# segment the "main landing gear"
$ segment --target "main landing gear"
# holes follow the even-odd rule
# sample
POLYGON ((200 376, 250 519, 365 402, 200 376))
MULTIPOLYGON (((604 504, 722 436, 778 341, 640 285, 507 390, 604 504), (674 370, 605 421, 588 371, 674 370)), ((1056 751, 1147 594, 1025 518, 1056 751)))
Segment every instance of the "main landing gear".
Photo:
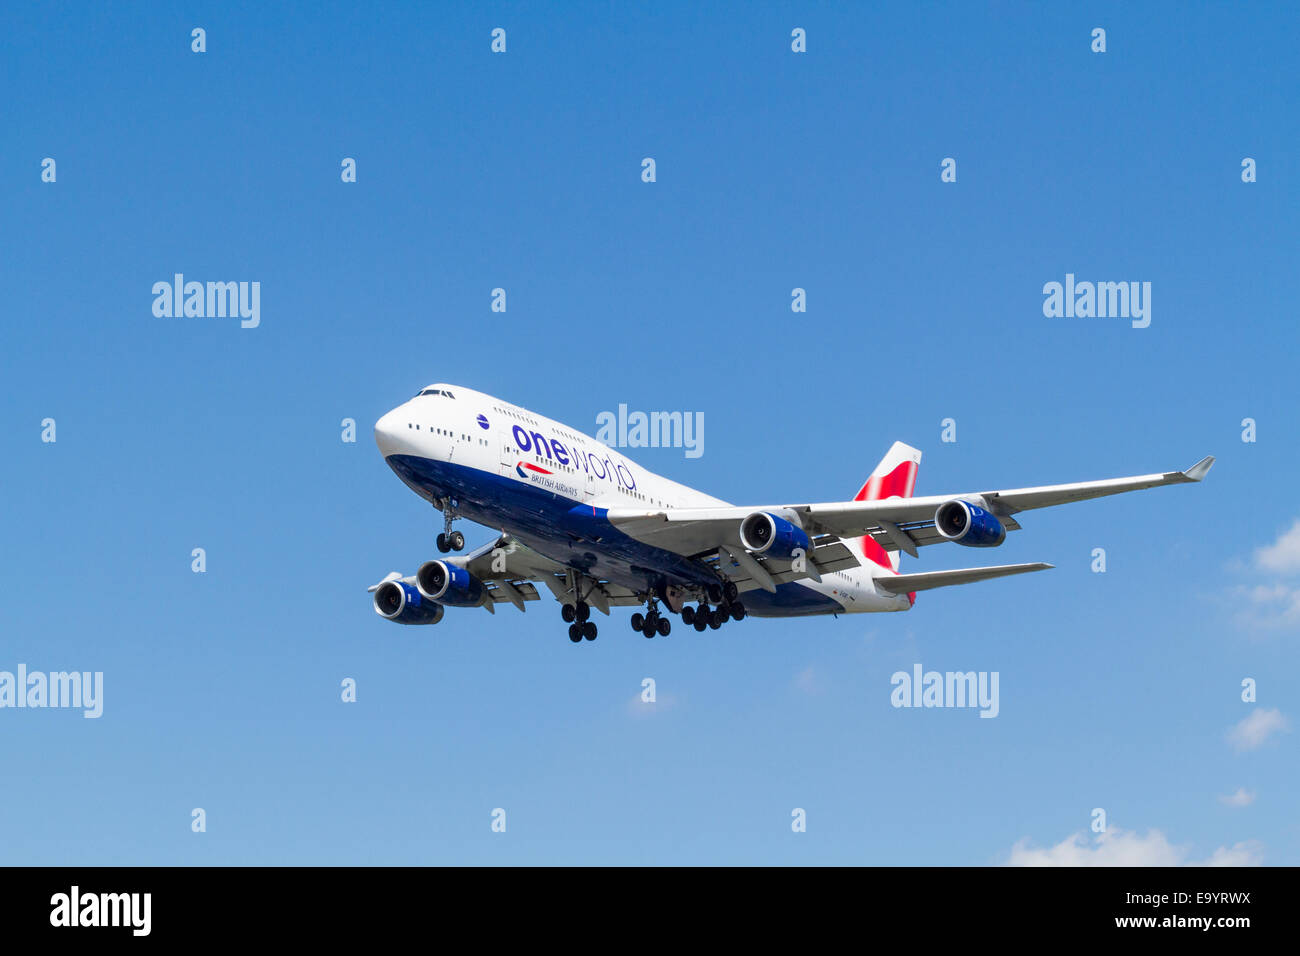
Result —
POLYGON ((668 618, 660 614, 656 600, 652 597, 647 603, 647 614, 643 615, 639 612, 633 614, 631 620, 631 626, 633 630, 642 633, 645 638, 650 639, 656 636, 667 636, 671 630, 671 623, 668 618))
POLYGON ((590 606, 584 601, 578 601, 576 605, 567 603, 561 606, 561 615, 564 621, 569 623, 569 639, 574 643, 578 643, 585 639, 593 642, 597 636, 597 625, 590 618, 590 606))
POLYGON ((697 607, 683 606, 681 614, 684 623, 691 625, 699 632, 709 629, 718 629, 729 620, 740 621, 746 617, 745 606, 739 600, 739 593, 735 584, 729 581, 724 584, 712 586, 707 589, 706 597, 716 606, 710 610, 709 604, 702 600, 697 607))
POLYGON ((439 534, 436 539, 436 545, 439 552, 460 551, 465 547, 465 538, 461 532, 452 530, 452 523, 456 519, 454 498, 444 500, 435 500, 434 505, 441 510, 444 518, 444 532, 439 534))
MULTIPOLYGON (((739 599, 739 591, 730 581, 707 587, 698 606, 685 605, 680 608, 683 623, 701 632, 711 628, 716 630, 729 620, 740 621, 746 617, 746 609, 739 599)), ((648 639, 658 636, 668 636, 671 631, 671 620, 659 608, 660 594, 641 595, 646 598, 646 613, 635 612, 630 619, 631 628, 648 639)), ((591 609, 589 604, 581 599, 573 603, 564 603, 561 607, 561 616, 569 626, 569 638, 574 643, 593 640, 597 637, 596 624, 590 620, 591 609)), ((571 586, 570 593, 581 593, 580 589, 571 586)), ((678 599, 673 595, 673 604, 678 599)))

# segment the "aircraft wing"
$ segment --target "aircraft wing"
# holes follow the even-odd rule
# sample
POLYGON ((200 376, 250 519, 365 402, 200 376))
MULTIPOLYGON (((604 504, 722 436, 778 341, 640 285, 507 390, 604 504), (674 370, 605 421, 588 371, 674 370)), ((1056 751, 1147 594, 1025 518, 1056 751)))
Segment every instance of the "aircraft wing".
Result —
POLYGON ((614 526, 635 539, 685 555, 700 557, 711 556, 725 548, 731 559, 753 577, 762 577, 749 566, 756 559, 741 546, 739 530, 742 521, 757 510, 778 514, 801 525, 814 544, 813 573, 801 576, 817 577, 816 570, 835 570, 822 567, 819 557, 824 547, 843 546, 838 540, 869 535, 888 551, 902 550, 915 556, 917 547, 947 541, 936 528, 934 518, 938 506, 955 499, 968 501, 995 515, 1008 531, 1021 528, 1013 515, 1023 511, 1160 486, 1200 481, 1216 460, 1208 456, 1184 471, 1006 490, 865 501, 674 509, 647 511, 625 508, 610 508, 606 516, 614 526))

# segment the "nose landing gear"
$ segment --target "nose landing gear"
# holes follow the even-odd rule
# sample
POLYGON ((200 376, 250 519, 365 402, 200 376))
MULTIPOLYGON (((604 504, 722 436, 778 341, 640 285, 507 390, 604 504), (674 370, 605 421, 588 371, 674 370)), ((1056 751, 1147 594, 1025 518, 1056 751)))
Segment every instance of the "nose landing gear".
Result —
POLYGON ((437 536, 436 545, 439 552, 460 551, 465 547, 465 538, 461 532, 452 530, 452 523, 457 517, 455 511, 456 501, 452 498, 446 499, 435 499, 434 506, 442 512, 444 519, 444 531, 437 536))
POLYGON ((465 540, 463 534, 458 531, 454 531, 449 534, 438 534, 436 541, 437 547, 440 552, 445 553, 452 551, 461 551, 465 545, 465 540))

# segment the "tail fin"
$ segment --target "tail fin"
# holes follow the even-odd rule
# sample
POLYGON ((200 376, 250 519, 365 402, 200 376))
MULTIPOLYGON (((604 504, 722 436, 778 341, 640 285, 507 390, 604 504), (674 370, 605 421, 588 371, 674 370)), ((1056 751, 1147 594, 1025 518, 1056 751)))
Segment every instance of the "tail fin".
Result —
MULTIPOLYGON (((882 500, 895 497, 908 498, 912 496, 922 455, 920 451, 901 442, 895 442, 853 499, 857 501, 882 500)), ((899 551, 886 552, 870 535, 845 542, 872 563, 893 572, 897 572, 899 565, 899 551)))

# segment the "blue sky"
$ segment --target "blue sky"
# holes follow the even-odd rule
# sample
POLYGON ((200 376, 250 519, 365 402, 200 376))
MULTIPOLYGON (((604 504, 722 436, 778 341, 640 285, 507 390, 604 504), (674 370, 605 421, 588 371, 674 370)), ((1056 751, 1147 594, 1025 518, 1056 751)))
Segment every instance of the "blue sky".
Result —
POLYGON ((1294 722, 1300 609, 1296 428, 1297 19, 1286 4, 655 5, 288 5, 11 5, 2 12, 4 283, 3 669, 103 671, 105 714, 0 709, 7 786, 0 790, 1 862, 30 864, 745 863, 983 864, 1106 860, 1300 862, 1294 722), (912 613, 745 623, 646 642, 617 613, 596 643, 571 646, 553 605, 518 613, 451 612, 434 628, 396 628, 374 615, 364 587, 433 556, 434 516, 384 465, 369 435, 375 418, 434 380, 475 387, 592 432, 598 412, 619 407, 703 412, 706 452, 635 451, 644 466, 737 503, 848 498, 895 438, 923 449, 918 495, 1166 471, 1218 455, 1207 482, 1034 513, 997 553, 929 547, 905 571, 1043 559, 1057 571, 921 595, 912 613), (261 282, 261 325, 153 316, 151 285, 173 276, 261 282), (1000 672, 1001 714, 891 708, 891 673, 924 668, 1000 672), (1152 322, 1044 318, 1042 285, 1065 278, 1152 282, 1152 322), (1086 830, 1098 806, 1111 827, 1101 842, 1086 830), (507 29, 507 53, 489 52, 492 28, 507 29), (358 681, 358 703, 339 702, 344 677, 358 681), (492 288, 507 289, 508 312, 489 311, 492 288), (808 313, 791 313, 792 288, 807 289, 808 313), (357 183, 340 182, 342 157, 356 158, 357 183), (657 704, 638 701, 644 677, 657 681, 657 704), (207 29, 207 53, 190 52, 192 28, 207 29), (957 183, 939 182, 944 157, 957 159, 957 183), (344 417, 359 422, 355 445, 339 440, 344 417), (1107 52, 1090 52, 1092 28, 1107 29, 1107 52), (793 28, 806 29, 808 53, 790 52, 793 28), (507 809, 507 833, 490 832, 494 807, 507 809), (57 182, 41 183, 42 158, 57 160, 57 182), (807 810, 807 833, 790 832, 794 807, 807 810), (940 442, 942 419, 957 420, 957 442, 940 442), (1241 182, 1242 158, 1257 161, 1258 182, 1241 182), (1090 572, 1095 547, 1107 549, 1107 573, 1090 572), (206 549, 207 573, 190 572, 194 547, 206 549), (207 811, 207 833, 190 832, 194 807, 207 811), (1242 679, 1258 681, 1258 702, 1241 701, 1242 679), (641 182, 642 158, 656 159, 657 182, 641 182), (42 419, 57 421, 57 442, 41 442, 42 419))

